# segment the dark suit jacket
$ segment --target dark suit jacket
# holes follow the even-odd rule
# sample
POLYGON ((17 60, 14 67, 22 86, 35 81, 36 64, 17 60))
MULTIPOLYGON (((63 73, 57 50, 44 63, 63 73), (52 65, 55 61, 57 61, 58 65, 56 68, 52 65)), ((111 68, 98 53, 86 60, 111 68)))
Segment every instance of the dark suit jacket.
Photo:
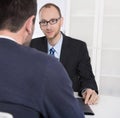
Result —
POLYGON ((72 85, 67 73, 64 69, 61 63, 60 63, 53 57, 51 57, 44 53, 31 48, 20 45, 10 40, 2 38, 0 38, 0 102, 22 105, 26 107, 30 108, 40 113, 45 118, 83 118, 83 112, 80 105, 79 105, 77 100, 74 98, 73 94, 72 85))
MULTIPOLYGON (((80 92, 78 93, 81 94, 81 91, 86 88, 90 88, 94 90, 98 93, 98 89, 95 81, 91 66, 90 61, 90 56, 89 58, 87 47, 85 42, 71 38, 72 37, 65 36, 63 33, 63 40, 62 47, 61 51, 60 60, 64 66, 68 73, 73 83, 73 87, 74 91, 80 92)), ((31 47, 35 48, 44 52, 47 52, 48 48, 47 45, 47 41, 46 37, 41 37, 39 38, 33 39, 30 44, 31 47)))

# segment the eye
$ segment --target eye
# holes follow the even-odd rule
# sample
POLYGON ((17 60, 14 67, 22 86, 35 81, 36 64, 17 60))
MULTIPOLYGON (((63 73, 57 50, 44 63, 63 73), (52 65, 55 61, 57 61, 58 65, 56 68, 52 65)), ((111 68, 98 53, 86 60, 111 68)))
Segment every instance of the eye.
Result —
POLYGON ((53 24, 57 22, 57 19, 51 19, 50 22, 51 23, 53 24))
POLYGON ((47 23, 47 21, 43 20, 41 21, 40 22, 41 25, 46 25, 47 23))

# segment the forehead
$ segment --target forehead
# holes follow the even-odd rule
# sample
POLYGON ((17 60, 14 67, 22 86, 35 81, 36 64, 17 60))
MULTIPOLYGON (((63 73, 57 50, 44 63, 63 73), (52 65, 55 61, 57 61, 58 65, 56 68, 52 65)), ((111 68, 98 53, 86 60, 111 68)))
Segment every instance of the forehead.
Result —
POLYGON ((51 6, 49 7, 45 8, 47 7, 42 8, 39 14, 40 19, 44 19, 48 20, 52 18, 58 18, 59 17, 59 13, 57 9, 55 7, 51 6))

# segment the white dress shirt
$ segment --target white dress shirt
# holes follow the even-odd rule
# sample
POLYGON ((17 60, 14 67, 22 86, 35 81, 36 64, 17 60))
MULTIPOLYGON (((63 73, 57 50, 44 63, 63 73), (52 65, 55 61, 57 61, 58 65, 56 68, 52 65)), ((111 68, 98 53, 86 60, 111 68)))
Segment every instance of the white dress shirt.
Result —
POLYGON ((0 35, 0 38, 3 38, 14 41, 15 42, 16 42, 15 39, 12 38, 8 36, 2 35, 0 35))
POLYGON ((63 35, 61 35, 61 37, 57 44, 55 46, 51 46, 48 41, 48 54, 50 54, 50 49, 52 48, 56 49, 55 50, 54 56, 59 60, 60 58, 61 50, 63 39, 63 35))

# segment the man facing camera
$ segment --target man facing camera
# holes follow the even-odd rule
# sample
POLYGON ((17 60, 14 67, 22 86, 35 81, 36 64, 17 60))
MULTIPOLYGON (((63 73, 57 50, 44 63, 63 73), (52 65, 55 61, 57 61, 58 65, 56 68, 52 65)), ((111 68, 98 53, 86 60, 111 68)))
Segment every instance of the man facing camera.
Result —
POLYGON ((67 36, 63 33, 60 30, 63 23, 63 18, 60 11, 59 7, 52 3, 46 3, 39 11, 39 18, 40 22, 39 22, 41 30, 42 30, 45 35, 46 36, 36 38, 31 41, 30 46, 39 50, 47 53, 54 56, 55 57, 61 62, 67 71, 72 81, 74 91, 79 93, 79 95, 83 97, 85 100, 85 104, 94 104, 97 102, 98 98, 98 90, 94 75, 93 76, 92 68, 90 62, 90 57, 89 57, 87 48, 86 43, 80 40, 77 40, 73 38, 67 36))

